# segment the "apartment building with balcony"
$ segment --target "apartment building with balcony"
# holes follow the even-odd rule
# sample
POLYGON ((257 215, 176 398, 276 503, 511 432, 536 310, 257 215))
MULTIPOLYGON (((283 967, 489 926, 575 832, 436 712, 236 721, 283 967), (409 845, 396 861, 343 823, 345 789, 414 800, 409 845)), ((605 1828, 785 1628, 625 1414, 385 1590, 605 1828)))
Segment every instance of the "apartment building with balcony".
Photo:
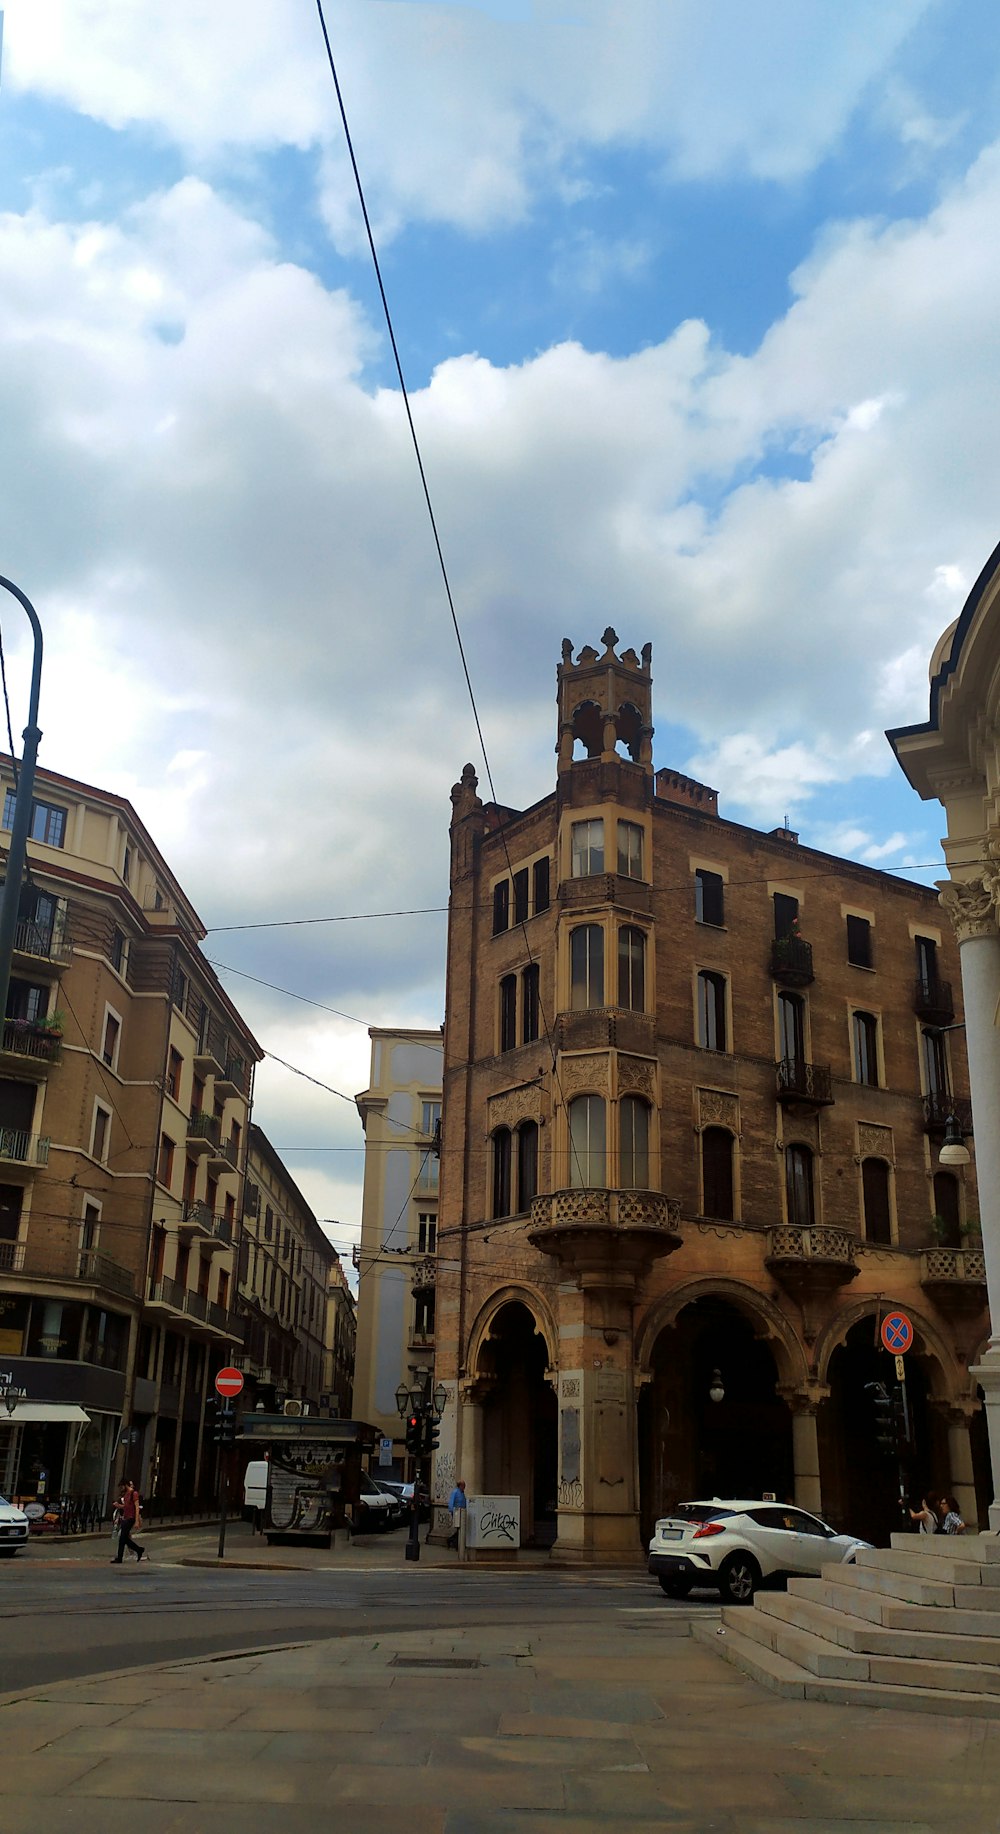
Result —
MULTIPOLYGON (((902 1306, 916 1330, 905 1368, 914 1440, 906 1455, 909 1479, 954 1489, 970 1522, 990 1492, 981 1400, 971 1369, 989 1331, 974 1168, 942 1168, 938 1158, 949 1116, 966 1136, 971 1126, 956 944, 933 889, 802 846, 787 826, 765 834, 722 817, 715 790, 653 763, 651 648, 621 653, 610 629, 599 648, 562 646, 555 788, 522 812, 482 803, 471 765, 454 788, 443 1107, 435 1372, 449 1392, 434 1486, 441 1493, 460 1471, 471 1490, 520 1495, 525 1532, 575 1558, 637 1554, 655 1516, 684 1496, 777 1493, 879 1540, 898 1524, 897 1477, 877 1445, 871 1383, 897 1380, 892 1359, 878 1348, 877 1323, 887 1306, 902 1306)), ((384 1259, 389 1202, 366 1254, 384 1259)))
MULTIPOLYGON (((10 1420, 0 1422, 0 1486, 6 1493, 105 1496, 126 1463, 147 1495, 191 1497, 210 1488, 215 1464, 202 1424, 213 1375, 242 1339, 234 1304, 238 1223, 253 1072, 262 1052, 200 951, 205 927, 146 829, 126 799, 53 772, 37 771, 27 860, 0 1060, 0 1362, 26 1394, 10 1420)), ((15 795, 11 761, 2 759, 3 831, 9 831, 15 795)))
POLYGON ((372 1042, 370 1084, 356 1099, 366 1136, 361 1238, 356 1258, 359 1276, 354 1410, 358 1418, 377 1425, 381 1434, 394 1442, 394 1469, 407 1472, 402 1423, 394 1397, 401 1380, 411 1387, 418 1369, 433 1368, 436 1337, 436 1290, 443 1042, 440 1030, 369 1028, 372 1042))
POLYGON ((329 1396, 326 1368, 330 1282, 340 1265, 337 1253, 264 1131, 254 1122, 249 1133, 244 1226, 240 1255, 239 1302, 244 1324, 243 1348, 233 1359, 245 1374, 246 1384, 242 1406, 250 1410, 260 1402, 273 1411, 278 1397, 306 1401, 315 1412, 329 1396))
POLYGON ((353 1417, 357 1329, 357 1311, 355 1298, 350 1288, 347 1274, 339 1255, 335 1255, 328 1269, 328 1277, 323 1387, 331 1411, 346 1419, 353 1417))

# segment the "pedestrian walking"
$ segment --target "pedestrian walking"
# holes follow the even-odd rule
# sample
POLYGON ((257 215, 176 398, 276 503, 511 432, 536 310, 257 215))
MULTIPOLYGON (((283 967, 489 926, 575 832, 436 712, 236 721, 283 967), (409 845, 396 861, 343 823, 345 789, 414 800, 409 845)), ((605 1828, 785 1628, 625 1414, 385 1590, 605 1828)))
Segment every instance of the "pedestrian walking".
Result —
POLYGON ((462 1518, 462 1513, 467 1507, 466 1487, 464 1479, 458 1479, 450 1495, 448 1505, 452 1521, 452 1532, 449 1538, 448 1546, 457 1548, 459 1544, 460 1525, 462 1518))
POLYGON ((941 1509, 944 1512, 942 1530, 945 1534, 958 1535, 965 1533, 966 1525, 958 1509, 955 1499, 943 1495, 940 1500, 941 1509))
POLYGON ((119 1523, 118 1552, 111 1563, 122 1565, 126 1548, 134 1554, 138 1562, 148 1557, 145 1548, 133 1539, 133 1531, 141 1529, 141 1500, 139 1494, 131 1480, 126 1480, 116 1511, 119 1523))

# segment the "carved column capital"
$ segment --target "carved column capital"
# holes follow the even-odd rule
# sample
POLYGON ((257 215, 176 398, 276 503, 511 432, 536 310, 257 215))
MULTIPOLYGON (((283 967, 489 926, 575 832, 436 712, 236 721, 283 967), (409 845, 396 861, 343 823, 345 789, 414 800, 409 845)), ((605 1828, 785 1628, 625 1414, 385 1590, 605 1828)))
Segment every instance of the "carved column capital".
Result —
POLYGON ((945 880, 936 882, 940 904, 952 923, 959 944, 971 939, 998 935, 997 912, 998 894, 1000 890, 1000 871, 992 864, 975 879, 966 881, 945 880))

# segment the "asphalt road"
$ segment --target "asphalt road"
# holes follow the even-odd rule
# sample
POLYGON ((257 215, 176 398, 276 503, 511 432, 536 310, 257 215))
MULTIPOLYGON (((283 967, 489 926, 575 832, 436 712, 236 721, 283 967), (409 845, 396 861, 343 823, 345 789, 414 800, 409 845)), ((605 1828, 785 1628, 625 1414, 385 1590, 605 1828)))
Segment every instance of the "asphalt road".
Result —
POLYGON ((712 1608, 668 1601, 645 1574, 562 1574, 543 1569, 516 1573, 478 1573, 421 1565, 399 1566, 403 1551, 386 1542, 386 1564, 373 1569, 328 1568, 292 1572, 188 1568, 176 1562, 196 1550, 189 1536, 160 1534, 155 1563, 110 1567, 107 1546, 88 1544, 54 1557, 32 1558, 33 1550, 0 1564, 0 1692, 151 1663, 348 1635, 493 1624, 539 1626, 569 1615, 577 1623, 623 1614, 648 1625, 649 1614, 712 1608))

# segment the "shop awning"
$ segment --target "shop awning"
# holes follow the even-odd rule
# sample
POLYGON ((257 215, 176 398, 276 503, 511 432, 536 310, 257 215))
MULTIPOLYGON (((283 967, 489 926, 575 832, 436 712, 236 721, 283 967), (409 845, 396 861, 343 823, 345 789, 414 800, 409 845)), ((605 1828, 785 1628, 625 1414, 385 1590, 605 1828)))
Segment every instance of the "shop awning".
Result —
POLYGON ((90 1416, 77 1404, 28 1400, 19 1402, 15 1408, 12 1416, 7 1416, 5 1411, 0 1411, 0 1426, 7 1421, 15 1426, 37 1423, 90 1424, 90 1416))

